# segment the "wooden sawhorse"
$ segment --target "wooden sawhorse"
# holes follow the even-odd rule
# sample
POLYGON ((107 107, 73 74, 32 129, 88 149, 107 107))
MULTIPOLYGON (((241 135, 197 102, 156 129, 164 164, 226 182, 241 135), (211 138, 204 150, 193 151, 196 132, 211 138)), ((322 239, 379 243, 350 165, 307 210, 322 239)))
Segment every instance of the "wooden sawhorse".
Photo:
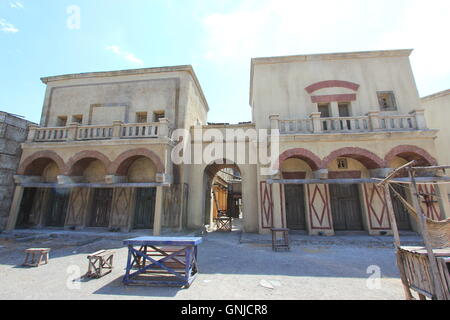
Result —
POLYGON ((85 276, 92 278, 99 278, 103 276, 112 272, 113 266, 113 261, 114 251, 106 250, 101 250, 87 256, 89 263, 88 271, 85 276))
POLYGON ((26 256, 24 261, 23 266, 26 266, 37 267, 42 264, 42 261, 45 260, 45 264, 48 264, 50 248, 30 248, 25 250, 26 256), (31 261, 28 261, 30 257, 31 255, 31 261), (37 259, 36 260, 36 255, 39 255, 37 259))
POLYGON ((289 229, 285 228, 273 228, 271 229, 272 233, 272 247, 273 251, 290 251, 289 229), (278 239, 278 234, 281 234, 281 239, 278 239))
POLYGON ((222 216, 224 217, 219 217, 215 219, 216 224, 217 228, 217 231, 222 232, 231 232, 232 230, 232 217, 222 216))

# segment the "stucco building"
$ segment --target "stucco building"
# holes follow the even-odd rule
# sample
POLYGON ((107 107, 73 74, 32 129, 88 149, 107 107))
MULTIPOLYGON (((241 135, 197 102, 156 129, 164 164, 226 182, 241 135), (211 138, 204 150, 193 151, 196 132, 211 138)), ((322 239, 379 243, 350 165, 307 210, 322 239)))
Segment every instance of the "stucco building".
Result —
MULTIPOLYGON (((437 157, 438 162, 443 165, 449 165, 450 163, 450 145, 450 127, 448 121, 450 118, 450 89, 449 89, 421 98, 422 104, 425 110, 425 115, 427 119, 427 122, 430 128, 438 129, 437 137, 435 142, 437 150, 438 150, 437 157)), ((447 194, 450 194, 450 187, 447 185, 447 194)))
MULTIPOLYGON (((164 227, 178 230, 182 228, 199 229, 213 223, 211 190, 215 176, 225 168, 231 168, 240 178, 242 225, 245 231, 265 233, 272 227, 286 227, 314 234, 332 235, 337 231, 361 231, 376 235, 391 233, 386 204, 386 195, 375 187, 376 179, 385 177, 389 171, 413 159, 425 165, 434 165, 440 161, 435 141, 438 131, 428 125, 409 61, 410 50, 384 51, 291 56, 252 59, 250 89, 251 122, 234 125, 224 124, 207 124, 208 106, 192 67, 188 66, 67 75, 42 79, 47 86, 40 127, 31 127, 15 180, 16 190, 8 227, 45 227, 131 229, 151 229, 158 235, 164 227), (223 139, 223 150, 237 141, 243 146, 243 153, 248 155, 260 152, 261 144, 254 150, 255 130, 271 130, 272 138, 279 132, 278 144, 269 143, 269 151, 277 158, 271 163, 240 161, 226 153, 215 153, 206 161, 174 164, 171 153, 182 140, 170 134, 176 129, 184 129, 189 133, 187 150, 194 154, 210 153, 211 149, 218 141, 209 134, 198 136, 196 132, 220 132, 225 137, 227 131, 242 132, 231 140, 223 139)), ((422 204, 428 215, 436 219, 443 218, 448 210, 447 192, 441 187, 421 186, 427 194, 435 194, 437 198, 422 204)), ((415 230, 414 225, 401 205, 394 200, 394 208, 401 230, 415 230)), ((399 186, 399 191, 410 197, 408 187, 399 186)))

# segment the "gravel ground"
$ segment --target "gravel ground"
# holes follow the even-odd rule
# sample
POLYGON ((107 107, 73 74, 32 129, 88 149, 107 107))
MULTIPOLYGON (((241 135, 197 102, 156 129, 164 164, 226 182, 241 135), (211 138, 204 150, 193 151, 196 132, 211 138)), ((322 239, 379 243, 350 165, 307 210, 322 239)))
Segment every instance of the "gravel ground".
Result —
MULTIPOLYGON (((365 236, 346 236, 330 238, 293 236, 293 244, 291 252, 277 253, 273 252, 267 237, 238 233, 209 233, 199 248, 199 265, 200 273, 189 289, 133 286, 124 286, 121 281, 126 263, 127 251, 120 239, 130 238, 130 234, 115 234, 107 238, 94 233, 76 233, 64 232, 55 235, 44 231, 37 234, 18 234, 14 239, 0 234, 0 270, 1 280, 0 299, 182 299, 195 300, 199 299, 214 300, 270 299, 299 300, 305 299, 320 300, 333 299, 372 300, 387 299, 391 300, 404 299, 390 236, 382 239, 365 236), (101 249, 116 249, 113 272, 100 279, 89 280, 79 279, 87 270, 88 263, 86 255, 101 249), (23 250, 32 247, 51 247, 50 264, 34 268, 21 267, 24 257, 23 250), (378 283, 369 279, 375 269, 381 271, 381 278, 378 283)), ((409 242, 418 241, 417 237, 409 237, 409 242)))

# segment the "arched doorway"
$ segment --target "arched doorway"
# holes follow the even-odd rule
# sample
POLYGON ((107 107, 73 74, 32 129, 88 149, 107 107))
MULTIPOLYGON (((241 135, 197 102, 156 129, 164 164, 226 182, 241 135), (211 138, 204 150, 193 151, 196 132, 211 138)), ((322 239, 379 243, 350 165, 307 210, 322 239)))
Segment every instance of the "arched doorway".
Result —
MULTIPOLYGON (((129 191, 133 200, 134 206, 132 210, 132 216, 131 229, 153 229, 155 217, 156 187, 143 187, 141 188, 135 188, 129 191)), ((156 181, 156 166, 152 160, 144 156, 137 155, 126 159, 118 168, 117 174, 126 176, 126 181, 129 183, 152 183, 156 181)))
POLYGON ((323 160, 323 164, 328 170, 328 179, 337 181, 329 185, 330 204, 333 222, 333 227, 335 231, 356 231, 369 230, 384 227, 380 223, 384 223, 382 206, 384 199, 383 195, 378 193, 376 189, 358 181, 361 179, 367 179, 371 177, 369 170, 383 168, 384 161, 373 153, 365 149, 352 147, 347 147, 335 151, 323 160), (378 218, 381 222, 375 227, 372 222, 378 218), (377 203, 381 205, 374 205, 377 203))
MULTIPOLYGON (((307 230, 306 208, 305 193, 306 195, 305 185, 299 184, 283 184, 284 192, 284 204, 286 216, 286 221, 287 227, 291 230, 307 230)), ((312 171, 308 164, 303 160, 296 158, 289 158, 281 163, 280 171, 283 179, 303 179, 312 178, 312 171)))
MULTIPOLYGON (((105 228, 109 226, 113 195, 113 188, 101 187, 90 187, 92 186, 105 184, 105 177, 107 174, 107 169, 109 162, 106 157, 100 154, 95 154, 87 154, 83 157, 79 156, 76 160, 72 160, 69 172, 69 176, 78 183, 85 183, 87 187, 79 188, 74 192, 87 192, 89 200, 86 207, 88 208, 84 223, 87 227, 97 227, 105 228)), ((83 204, 79 206, 85 206, 83 204)))
MULTIPOLYGON (((385 160, 389 168, 397 168, 414 160, 416 161, 416 166, 432 166, 437 165, 437 161, 425 150, 416 146, 406 145, 402 145, 394 148, 386 155, 385 160)), ((440 220, 441 218, 441 210, 438 199, 439 197, 437 187, 432 185, 424 185, 418 184, 418 190, 421 195, 421 204, 423 212, 431 219, 440 220)), ((391 189, 391 195, 397 226, 399 230, 408 231, 416 229, 416 224, 401 201, 396 197, 394 192, 391 189)), ((410 188, 407 184, 397 184, 393 183, 392 186, 400 196, 412 203, 412 196, 410 188)), ((404 172, 400 172, 397 176, 404 177, 408 177, 406 170, 404 172)))
POLYGON ((21 204, 20 204, 18 217, 16 221, 16 228, 27 228, 43 226, 50 227, 64 227, 70 193, 70 190, 65 188, 56 188, 57 178, 61 173, 61 164, 64 164, 58 155, 52 155, 32 156, 24 161, 20 169, 19 167, 18 173, 28 177, 41 184, 46 184, 50 187, 28 187, 24 188, 21 204))
POLYGON ((242 230, 244 216, 243 207, 242 173, 238 166, 232 162, 225 160, 218 160, 208 165, 204 170, 204 178, 203 180, 205 197, 203 215, 204 224, 208 231, 217 231, 216 219, 228 217, 232 219, 232 231, 242 230))

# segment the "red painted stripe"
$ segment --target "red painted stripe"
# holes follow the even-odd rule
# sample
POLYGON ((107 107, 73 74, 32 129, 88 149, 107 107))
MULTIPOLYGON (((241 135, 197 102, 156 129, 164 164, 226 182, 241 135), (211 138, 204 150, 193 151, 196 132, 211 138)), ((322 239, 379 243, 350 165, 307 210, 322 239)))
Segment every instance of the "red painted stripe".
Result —
POLYGON ((358 84, 346 81, 338 80, 328 80, 326 81, 318 82, 309 86, 304 89, 310 94, 318 90, 326 88, 333 88, 337 87, 342 88, 346 88, 351 90, 356 91, 359 89, 360 85, 358 84))

